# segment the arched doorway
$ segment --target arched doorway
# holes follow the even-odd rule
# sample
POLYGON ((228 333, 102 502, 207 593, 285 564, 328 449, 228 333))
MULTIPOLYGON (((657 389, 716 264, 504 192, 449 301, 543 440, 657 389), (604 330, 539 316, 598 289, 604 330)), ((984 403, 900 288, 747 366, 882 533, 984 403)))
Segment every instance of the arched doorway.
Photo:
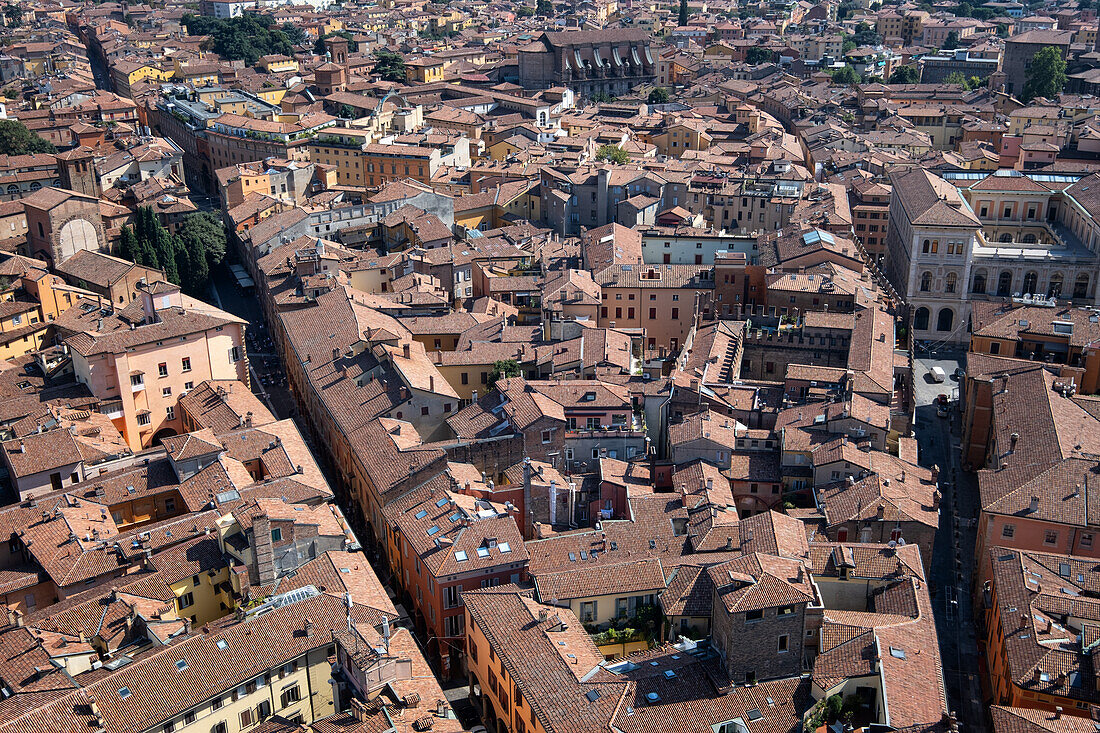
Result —
POLYGON ((1022 293, 1026 295, 1034 295, 1037 287, 1037 273, 1033 271, 1029 271, 1025 275, 1023 283, 1022 293))
POLYGON ((949 308, 944 308, 939 311, 937 318, 937 331, 942 332, 951 330, 953 325, 953 310, 949 308))
POLYGON ((1089 275, 1086 273, 1080 273, 1075 280, 1073 295, 1075 299, 1088 297, 1089 281, 1089 275))
POLYGON ((984 271, 980 271, 975 274, 972 288, 972 292, 976 294, 984 294, 986 291, 986 274, 984 271))
POLYGON ((150 444, 152 446, 158 446, 162 444, 163 439, 177 435, 177 431, 171 428, 163 428, 155 433, 150 444))
POLYGON ((998 280, 997 295, 1003 297, 1009 296, 1011 292, 1012 278, 1012 272, 1007 270, 1000 273, 998 280))
POLYGON ((914 329, 922 331, 928 329, 930 317, 930 310, 926 307, 919 307, 915 313, 913 325, 914 329))
POLYGON ((1057 298, 1061 296, 1063 285, 1063 276, 1061 272, 1052 274, 1048 285, 1047 292, 1048 297, 1053 298, 1057 298))

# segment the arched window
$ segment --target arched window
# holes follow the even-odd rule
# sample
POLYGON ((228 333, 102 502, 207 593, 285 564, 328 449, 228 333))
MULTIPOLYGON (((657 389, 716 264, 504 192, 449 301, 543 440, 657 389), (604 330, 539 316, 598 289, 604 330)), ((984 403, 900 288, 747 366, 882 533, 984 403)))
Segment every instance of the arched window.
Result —
POLYGON ((920 284, 920 292, 927 292, 931 290, 932 280, 932 274, 926 271, 922 274, 920 284))
POLYGON ((986 275, 984 271, 981 271, 975 274, 972 288, 972 292, 976 294, 984 294, 986 291, 986 275))
POLYGON ((937 319, 937 331, 951 331, 953 324, 953 311, 949 308, 944 308, 939 311, 937 319))
POLYGON ((922 249, 922 253, 926 254, 930 252, 931 244, 930 240, 927 239, 923 241, 922 249))
POLYGON ((1022 294, 1035 294, 1037 285, 1037 273, 1033 271, 1029 271, 1025 275, 1023 282, 1022 294))
POLYGON ((945 293, 952 293, 956 292, 957 282, 957 273, 951 272, 947 274, 945 281, 945 293))
POLYGON ((1027 233, 1022 239, 1022 242, 1032 244, 1037 242, 1037 238, 1035 234, 1031 233, 1027 233))
POLYGON ((928 329, 930 317, 930 310, 926 307, 919 307, 915 313, 913 326, 915 330, 923 331, 928 329))
POLYGON ((1004 233, 999 236, 999 241, 1003 243, 1008 243, 1012 241, 1012 237, 1010 233, 1004 233))
POLYGON ((18 186, 14 184, 10 184, 7 188, 7 193, 11 195, 16 195, 20 192, 18 186))
POLYGON ((1082 273, 1077 276, 1074 286, 1073 298, 1088 298, 1089 280, 1089 275, 1086 273, 1082 273))
POLYGON ((41 189, 41 184, 37 181, 35 181, 30 184, 29 189, 32 191, 36 191, 40 189, 41 189))
POLYGON ((1011 295, 1012 275, 1011 271, 1005 270, 1000 275, 998 280, 997 295, 1003 297, 1011 295))
POLYGON ((1054 273, 1051 277, 1048 285, 1047 292, 1048 297, 1057 298, 1061 296, 1063 284, 1063 275, 1060 273, 1054 273))

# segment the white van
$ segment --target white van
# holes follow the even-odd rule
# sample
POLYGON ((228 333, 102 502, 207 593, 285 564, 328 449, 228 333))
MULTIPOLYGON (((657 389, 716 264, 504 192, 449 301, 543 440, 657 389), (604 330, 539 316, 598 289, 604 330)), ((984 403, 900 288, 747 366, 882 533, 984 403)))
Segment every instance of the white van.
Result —
POLYGON ((937 383, 943 383, 946 379, 946 375, 943 369, 938 366, 934 366, 929 370, 929 374, 932 380, 937 383))

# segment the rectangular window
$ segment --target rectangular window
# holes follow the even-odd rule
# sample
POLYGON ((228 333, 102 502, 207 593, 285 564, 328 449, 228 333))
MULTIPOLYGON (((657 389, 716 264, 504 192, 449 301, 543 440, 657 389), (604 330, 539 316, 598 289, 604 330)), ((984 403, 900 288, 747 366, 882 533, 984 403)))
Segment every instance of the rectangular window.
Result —
POLYGON ((211 727, 211 733, 227 733, 227 726, 226 722, 222 721, 215 724, 211 727))
POLYGON ((182 595, 178 598, 178 605, 181 610, 190 607, 194 605, 194 600, 193 593, 189 592, 182 595))
POLYGON ((142 426, 150 424, 151 418, 149 413, 145 412, 137 415, 137 423, 142 426))
POLYGON ((1093 544, 1093 535, 1089 533, 1085 533, 1081 535, 1081 539, 1080 543, 1082 547, 1087 547, 1091 548, 1093 544))
POLYGON ((460 590, 461 590, 459 586, 447 586, 443 588, 443 596, 445 608, 452 608, 459 605, 460 590))
POLYGON ((170 421, 175 419, 174 406, 170 405, 166 407, 166 419, 170 421))
POLYGON ((143 375, 139 374, 134 374, 136 375, 131 375, 130 379, 132 387, 139 387, 143 385, 143 375))
POLYGON ((163 378, 168 376, 168 368, 166 363, 159 363, 158 366, 158 376, 163 378))
POLYGON ((1053 530, 1047 530, 1044 535, 1044 544, 1051 545, 1055 545, 1058 540, 1058 532, 1053 530))
POLYGON ((182 371, 187 372, 191 371, 192 367, 191 366, 191 361, 190 357, 184 357, 181 361, 182 371))
POLYGON ((746 611, 745 615, 746 621, 752 621, 759 620, 763 618, 763 609, 758 609, 756 610, 752 610, 746 611))
POLYGON ((286 707, 301 700, 301 694, 300 687, 296 684, 291 687, 283 691, 280 697, 281 707, 285 708, 286 707))
POLYGON ((582 623, 590 623, 596 621, 597 605, 597 601, 586 601, 581 603, 581 619, 582 623))
POLYGON ((550 430, 541 431, 541 440, 543 444, 548 444, 551 442, 552 434, 550 430))
POLYGON ((1002 538, 1010 538, 1014 537, 1015 528, 1013 524, 1007 524, 1002 527, 1002 538))
POLYGON ((249 709, 245 709, 239 714, 240 722, 240 727, 243 729, 251 726, 255 722, 254 717, 253 710, 249 709))
POLYGON ((778 638, 778 653, 786 653, 789 649, 789 635, 780 635, 778 638))

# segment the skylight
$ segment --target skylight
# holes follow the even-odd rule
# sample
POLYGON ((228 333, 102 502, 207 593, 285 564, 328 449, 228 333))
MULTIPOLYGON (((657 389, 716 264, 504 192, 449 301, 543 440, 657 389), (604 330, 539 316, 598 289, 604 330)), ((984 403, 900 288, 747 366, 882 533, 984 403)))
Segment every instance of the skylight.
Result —
POLYGON ((217 639, 216 644, 217 648, 223 650, 227 649, 229 645, 224 639, 217 639))
POLYGON ((427 531, 427 536, 432 536, 440 531, 440 528, 436 525, 432 525, 427 531))
POLYGON ((893 647, 890 647, 889 651, 892 656, 898 659, 905 660, 908 658, 904 650, 893 647))
POLYGON ((490 552, 488 548, 483 547, 479 547, 477 550, 477 554, 479 558, 486 558, 490 556, 490 552))
POLYGON ((186 661, 180 658, 175 664, 176 668, 180 671, 182 671, 188 668, 188 665, 186 661))
POLYGON ((462 550, 457 550, 459 551, 455 551, 455 558, 457 562, 464 562, 468 560, 468 557, 466 552, 462 550))
POLYGON ((754 709, 747 711, 747 716, 750 721, 754 721, 762 719, 764 717, 759 709, 754 709))
POLYGON ((416 519, 421 519, 427 516, 427 511, 423 509, 419 511, 414 515, 416 519))
POLYGON ((498 549, 500 553, 505 554, 511 552, 510 544, 506 542, 498 543, 498 549))
POLYGON ((586 697, 589 702, 595 702, 601 697, 601 693, 597 690, 591 690, 586 693, 586 697))
POLYGON ((121 687, 118 692, 120 698, 125 699, 131 696, 131 691, 126 687, 121 687))
POLYGON ((449 502, 449 499, 446 497, 441 497, 435 504, 436 506, 441 508, 449 502))

